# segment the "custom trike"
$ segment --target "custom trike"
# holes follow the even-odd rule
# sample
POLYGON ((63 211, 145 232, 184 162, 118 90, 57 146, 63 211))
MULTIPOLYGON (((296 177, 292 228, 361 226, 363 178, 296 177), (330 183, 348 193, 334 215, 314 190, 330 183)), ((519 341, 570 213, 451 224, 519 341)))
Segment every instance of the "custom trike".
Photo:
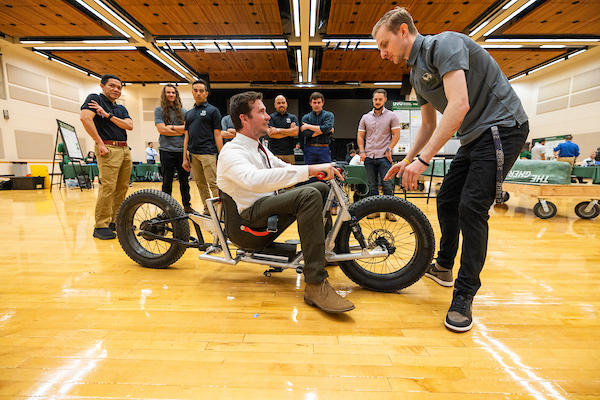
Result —
MULTIPOLYGON (((263 274, 267 276, 285 269, 294 269, 300 274, 303 266, 303 254, 296 248, 299 241, 291 239, 283 243, 274 242, 278 236, 296 220, 292 215, 270 216, 268 226, 254 226, 242 219, 232 198, 223 192, 218 197, 207 200, 208 215, 186 214, 178 202, 166 193, 156 190, 147 189, 133 193, 121 204, 116 221, 116 230, 120 244, 130 258, 144 267, 155 268, 166 268, 178 260, 189 247, 201 250, 199 259, 233 265, 241 261, 270 266, 263 274), (210 233, 213 237, 212 242, 205 242, 204 237, 210 233), (195 237, 190 236, 190 220, 195 230, 195 237)), ((328 211, 336 198, 340 209, 326 237, 326 261, 338 263, 342 271, 354 282, 366 289, 383 292, 395 292, 412 285, 423 276, 433 257, 435 239, 430 223, 424 214, 410 202, 393 196, 372 196, 350 205, 338 179, 326 181, 331 187, 321 215, 315 215, 326 223, 328 211)))

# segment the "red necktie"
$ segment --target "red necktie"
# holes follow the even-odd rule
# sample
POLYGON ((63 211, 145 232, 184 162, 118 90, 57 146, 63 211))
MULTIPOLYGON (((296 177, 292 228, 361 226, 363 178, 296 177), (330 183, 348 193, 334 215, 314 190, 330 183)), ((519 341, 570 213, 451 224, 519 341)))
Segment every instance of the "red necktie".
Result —
MULTIPOLYGON (((270 163, 268 155, 263 145, 259 142, 258 143, 258 148, 261 152, 262 151, 266 158, 268 166, 268 168, 272 168, 270 163)), ((280 190, 277 190, 274 192, 276 196, 277 195, 280 194, 280 190)))
POLYGON ((272 168, 270 163, 269 158, 264 147, 263 146, 259 141, 258 143, 258 149, 263 152, 266 158, 267 162, 269 168, 272 168))

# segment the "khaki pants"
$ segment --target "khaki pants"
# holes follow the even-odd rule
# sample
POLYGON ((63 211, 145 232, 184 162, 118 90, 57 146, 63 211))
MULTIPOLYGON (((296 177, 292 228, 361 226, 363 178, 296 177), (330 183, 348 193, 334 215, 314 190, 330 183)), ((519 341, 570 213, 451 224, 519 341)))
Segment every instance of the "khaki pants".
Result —
MULTIPOLYGON (((101 183, 98 193, 97 201, 95 211, 95 228, 107 228, 111 222, 115 222, 117 212, 121 204, 125 198, 129 187, 132 164, 132 160, 129 147, 125 147, 106 145, 109 152, 106 155, 97 157, 97 163, 99 171, 99 179, 101 183)), ((95 153, 99 155, 98 145, 95 145, 95 153)))
POLYGON ((208 212, 206 201, 209 198, 218 196, 218 190, 216 182, 216 155, 199 155, 190 153, 190 160, 193 177, 198 189, 205 212, 208 212))
POLYGON ((290 164, 295 165, 295 156, 293 155, 274 155, 281 160, 290 164))
POLYGON ((560 162, 566 162, 570 164, 572 168, 574 165, 574 157, 559 157, 558 160, 560 162))

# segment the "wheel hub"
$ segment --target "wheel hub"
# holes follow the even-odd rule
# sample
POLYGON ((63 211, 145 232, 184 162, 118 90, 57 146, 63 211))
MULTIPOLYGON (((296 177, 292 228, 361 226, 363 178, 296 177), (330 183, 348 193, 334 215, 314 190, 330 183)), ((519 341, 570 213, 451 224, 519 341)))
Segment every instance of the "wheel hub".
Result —
POLYGON ((156 235, 164 236, 165 228, 164 224, 161 224, 161 218, 156 217, 150 220, 146 220, 142 222, 140 226, 140 230, 142 231, 140 235, 146 240, 151 241, 157 239, 153 236, 148 234, 149 233, 156 235))
POLYGON ((372 231, 368 238, 368 248, 371 250, 379 246, 387 249, 390 255, 394 253, 396 249, 394 245, 394 237, 388 230, 382 229, 379 229, 372 231))

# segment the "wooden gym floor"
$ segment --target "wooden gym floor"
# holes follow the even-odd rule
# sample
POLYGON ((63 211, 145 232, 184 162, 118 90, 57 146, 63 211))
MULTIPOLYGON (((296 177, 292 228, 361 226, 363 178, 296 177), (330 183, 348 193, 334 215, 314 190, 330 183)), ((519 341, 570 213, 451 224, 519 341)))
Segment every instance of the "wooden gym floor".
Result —
MULTIPOLYGON (((462 335, 449 332, 442 325, 453 291, 425 278, 398 294, 382 294, 363 290, 344 276, 338 268, 328 268, 332 284, 356 304, 356 310, 341 316, 328 315, 303 303, 302 285, 292 270, 264 278, 262 266, 241 263, 234 267, 197 260, 198 251, 188 250, 181 260, 167 270, 142 269, 125 255, 117 240, 103 241, 92 238, 96 190, 55 190, 50 194, 48 190, 0 192, 0 332, 0 399, 380 399, 600 399, 600 219, 580 220, 572 209, 579 199, 556 201, 559 215, 545 221, 532 214, 534 200, 514 195, 504 207, 491 210, 488 260, 482 274, 483 285, 474 302, 474 329, 462 335)), ((412 200, 429 218, 440 241, 434 201, 412 200)), ((160 189, 160 183, 135 183, 131 191, 149 187, 160 189)), ((197 190, 192 187, 193 205, 201 207, 197 190)), ((285 239, 297 237, 295 231, 284 234, 285 239)))

